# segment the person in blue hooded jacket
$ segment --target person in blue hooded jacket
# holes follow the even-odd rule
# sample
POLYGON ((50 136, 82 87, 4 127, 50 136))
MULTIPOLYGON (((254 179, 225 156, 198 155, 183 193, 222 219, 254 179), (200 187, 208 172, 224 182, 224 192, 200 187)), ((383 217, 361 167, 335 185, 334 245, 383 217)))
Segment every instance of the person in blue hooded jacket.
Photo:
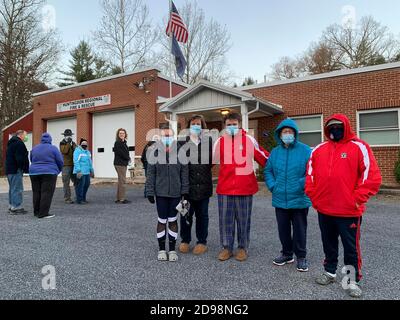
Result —
POLYGON ((56 186, 57 178, 63 167, 63 158, 60 152, 56 146, 52 145, 52 138, 50 134, 44 133, 41 139, 41 143, 34 147, 30 156, 31 164, 29 170, 30 177, 32 185, 33 199, 34 215, 39 218, 51 218, 55 215, 49 213, 56 186))
POLYGON ((78 182, 76 188, 76 198, 77 204, 88 204, 86 197, 90 184, 91 177, 94 177, 94 172, 93 165, 90 152, 88 149, 88 141, 85 139, 81 139, 80 144, 75 150, 73 155, 74 163, 74 167, 73 174, 75 174, 78 182))
POLYGON ((275 138, 278 144, 273 150, 271 154, 264 174, 267 187, 272 193, 272 204, 276 209, 276 214, 279 236, 282 246, 281 255, 273 260, 273 264, 280 266, 294 262, 293 253, 297 258, 297 270, 301 272, 308 272, 308 264, 306 259, 307 219, 309 209, 311 206, 311 201, 305 194, 305 184, 307 163, 311 155, 311 148, 298 140, 299 131, 296 122, 291 119, 285 119, 277 128, 275 132, 275 138))

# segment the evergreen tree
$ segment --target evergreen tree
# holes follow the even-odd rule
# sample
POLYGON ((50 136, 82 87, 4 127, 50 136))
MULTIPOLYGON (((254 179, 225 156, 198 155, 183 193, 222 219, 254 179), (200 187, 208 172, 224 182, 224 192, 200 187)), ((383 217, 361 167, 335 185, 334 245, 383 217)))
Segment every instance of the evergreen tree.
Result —
POLYGON ((61 78, 62 82, 57 84, 61 87, 92 80, 103 77, 107 75, 106 64, 103 60, 96 58, 88 42, 82 40, 75 49, 70 52, 71 58, 69 67, 69 71, 62 71, 60 72, 67 77, 61 78))

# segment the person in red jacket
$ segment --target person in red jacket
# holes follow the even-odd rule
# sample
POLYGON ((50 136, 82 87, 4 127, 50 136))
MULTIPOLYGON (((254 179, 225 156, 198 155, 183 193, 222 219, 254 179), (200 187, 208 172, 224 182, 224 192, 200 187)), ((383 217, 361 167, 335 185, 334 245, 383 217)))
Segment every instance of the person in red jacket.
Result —
POLYGON ((236 113, 231 113, 225 119, 225 123, 226 129, 224 135, 219 138, 214 147, 214 163, 219 163, 220 167, 217 190, 218 197, 219 215, 220 240, 223 248, 218 257, 220 261, 225 261, 229 259, 233 256, 233 250, 236 224, 237 224, 238 240, 238 250, 235 256, 236 260, 241 261, 247 260, 250 237, 250 229, 253 195, 258 192, 258 185, 254 170, 254 160, 258 162, 261 166, 265 166, 269 156, 269 153, 259 146, 255 139, 246 133, 241 127, 242 118, 240 114, 236 113))
POLYGON ((319 285, 327 285, 336 281, 336 275, 339 247, 338 239, 340 236, 344 250, 344 262, 350 273, 349 275, 350 281, 348 285, 344 286, 350 296, 356 298, 361 297, 362 293, 359 283, 362 277, 361 269, 362 265, 360 246, 360 237, 362 217, 366 209, 365 205, 371 196, 375 195, 379 190, 382 179, 376 160, 369 145, 365 142, 357 138, 351 128, 348 118, 342 114, 335 114, 326 121, 325 134, 328 140, 315 148, 309 161, 306 180, 306 192, 319 214, 319 222, 325 256, 324 268, 326 272, 315 280, 319 285))

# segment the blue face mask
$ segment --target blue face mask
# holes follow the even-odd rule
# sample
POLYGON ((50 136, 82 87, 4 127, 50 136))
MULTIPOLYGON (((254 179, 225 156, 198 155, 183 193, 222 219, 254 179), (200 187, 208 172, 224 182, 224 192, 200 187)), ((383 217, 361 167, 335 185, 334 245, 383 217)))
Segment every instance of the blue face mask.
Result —
POLYGON ((237 126, 227 126, 226 131, 227 131, 229 135, 234 136, 238 134, 239 132, 239 127, 237 126))
POLYGON ((281 138, 281 139, 285 145, 289 145, 294 143, 295 142, 295 138, 294 134, 283 134, 281 138))
POLYGON ((171 146, 174 140, 174 138, 172 137, 162 137, 161 141, 162 141, 163 144, 167 146, 171 146))
POLYGON ((202 131, 202 129, 201 125, 191 125, 190 129, 190 133, 193 135, 197 136, 201 136, 200 135, 202 131))

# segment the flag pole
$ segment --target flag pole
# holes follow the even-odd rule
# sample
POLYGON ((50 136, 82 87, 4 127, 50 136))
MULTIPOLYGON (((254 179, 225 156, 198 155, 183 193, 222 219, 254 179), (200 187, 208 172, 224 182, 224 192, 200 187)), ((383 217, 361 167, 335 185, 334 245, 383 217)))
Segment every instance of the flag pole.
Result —
MULTIPOLYGON (((173 36, 172 32, 172 28, 168 31, 170 31, 170 35, 169 33, 170 39, 170 55, 171 71, 174 70, 174 60, 172 54, 173 39, 172 36, 173 36)), ((169 16, 170 14, 169 21, 169 28, 171 27, 172 17, 172 0, 169 0, 169 16)), ((172 88, 172 81, 170 81, 170 97, 171 99, 173 95, 172 88)))
MULTIPOLYGON (((172 0, 169 0, 169 11, 170 9, 169 26, 170 45, 171 67, 171 73, 174 69, 175 62, 172 54, 173 42, 172 19, 172 0)), ((178 129, 176 116, 175 114, 171 114, 169 122, 169 124, 172 128, 174 132, 175 139, 177 139, 178 135, 177 129, 178 129)), ((170 81, 170 96, 171 100, 173 96, 172 85, 172 81, 170 81)), ((172 79, 172 74, 171 77, 172 79)))

